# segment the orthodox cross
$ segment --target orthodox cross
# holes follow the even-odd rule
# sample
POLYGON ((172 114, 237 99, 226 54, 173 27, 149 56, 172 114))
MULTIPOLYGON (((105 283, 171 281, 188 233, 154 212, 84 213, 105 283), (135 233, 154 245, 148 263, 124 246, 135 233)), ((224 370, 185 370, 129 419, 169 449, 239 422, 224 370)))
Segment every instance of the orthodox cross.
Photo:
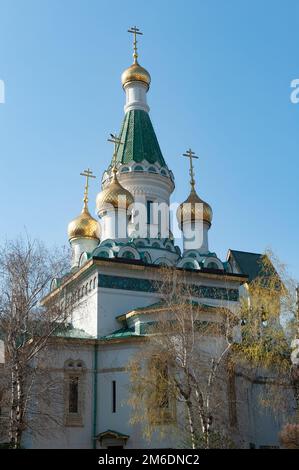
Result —
POLYGON ((113 172, 116 168, 116 164, 117 152, 119 145, 123 145, 123 141, 122 143, 121 140, 117 135, 111 134, 110 133, 110 138, 106 139, 110 142, 114 144, 114 149, 113 158, 112 163, 113 161, 113 172))
POLYGON ((195 183, 194 174, 193 159, 198 159, 199 157, 194 154, 196 153, 192 151, 190 147, 183 155, 184 156, 190 159, 190 168, 189 172, 191 180, 190 179, 190 183, 193 190, 194 189, 195 183))
POLYGON ((138 54, 137 51, 137 35, 143 35, 143 33, 135 26, 128 29, 128 32, 134 34, 134 44, 133 42, 134 54, 133 52, 134 63, 137 63, 138 54))
POLYGON ((89 180, 89 178, 96 178, 96 176, 94 176, 92 171, 88 168, 88 169, 83 171, 80 175, 85 177, 86 179, 85 184, 84 197, 83 202, 84 200, 84 207, 87 207, 88 199, 89 180))

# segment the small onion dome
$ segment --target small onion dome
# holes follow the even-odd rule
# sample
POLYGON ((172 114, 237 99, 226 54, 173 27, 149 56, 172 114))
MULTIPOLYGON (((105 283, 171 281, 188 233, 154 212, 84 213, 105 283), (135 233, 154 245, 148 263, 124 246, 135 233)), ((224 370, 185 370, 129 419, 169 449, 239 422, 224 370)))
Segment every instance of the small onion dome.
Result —
POLYGON ((178 208, 176 213, 178 222, 181 227, 184 222, 189 221, 199 221, 201 220, 211 225, 213 214, 212 209, 209 204, 204 201, 197 195, 196 191, 192 188, 189 196, 186 201, 183 202, 178 208))
POLYGON ((112 205, 116 209, 128 209, 130 205, 134 203, 134 199, 131 193, 122 186, 119 182, 116 175, 116 169, 113 169, 113 175, 112 180, 108 187, 101 192, 97 195, 96 204, 98 213, 106 210, 112 205))
POLYGON ((150 74, 149 73, 146 69, 141 66, 140 66, 138 62, 136 62, 126 69, 122 74, 121 79, 123 87, 127 84, 134 81, 139 81, 143 83, 149 88, 151 80, 150 74))
POLYGON ((99 223, 91 216, 89 212, 86 204, 84 204, 83 210, 79 216, 69 223, 68 228, 68 236, 70 241, 74 239, 83 238, 91 239, 100 240, 101 232, 101 228, 99 223))

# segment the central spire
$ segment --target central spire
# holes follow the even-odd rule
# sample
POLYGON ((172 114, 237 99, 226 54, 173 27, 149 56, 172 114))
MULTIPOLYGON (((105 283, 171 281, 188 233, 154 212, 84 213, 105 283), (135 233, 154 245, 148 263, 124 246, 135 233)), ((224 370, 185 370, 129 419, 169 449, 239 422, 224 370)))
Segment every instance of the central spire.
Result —
POLYGON ((128 32, 134 34, 134 39, 133 46, 134 52, 133 54, 134 64, 136 64, 138 63, 137 58, 138 60, 137 45, 137 35, 143 35, 143 33, 135 26, 128 29, 128 32))
POLYGON ((129 33, 134 34, 133 49, 133 64, 124 71, 121 78, 123 87, 126 93, 126 99, 125 112, 138 109, 148 112, 149 110, 146 99, 146 94, 150 86, 151 78, 147 70, 138 63, 137 40, 137 35, 142 35, 141 31, 135 26, 128 30, 129 33))
POLYGON ((141 31, 135 26, 127 30, 134 35, 133 48, 133 53, 134 63, 123 72, 122 77, 122 82, 123 88, 126 94, 126 103, 124 107, 125 115, 120 133, 120 137, 123 145, 118 147, 117 152, 117 163, 126 164, 133 162, 146 162, 150 164, 158 164, 161 168, 166 166, 158 141, 149 116, 149 107, 147 103, 147 93, 149 89, 151 78, 149 72, 139 64, 138 60, 137 41, 137 35, 142 35, 141 31))

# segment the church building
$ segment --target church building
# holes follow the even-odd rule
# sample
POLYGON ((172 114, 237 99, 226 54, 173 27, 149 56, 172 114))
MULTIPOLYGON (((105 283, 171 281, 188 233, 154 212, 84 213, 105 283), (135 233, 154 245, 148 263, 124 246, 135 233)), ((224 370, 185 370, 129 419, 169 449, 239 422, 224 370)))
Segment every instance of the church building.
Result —
MULTIPOLYGON (((130 30, 134 38, 133 63, 121 74, 121 82, 125 97, 124 116, 119 135, 111 135, 109 139, 113 145, 112 156, 102 177, 101 188, 95 202, 98 219, 92 216, 94 209, 89 209, 88 190, 94 174, 89 168, 82 173, 86 180, 82 212, 68 224, 68 237, 72 252, 70 271, 65 277, 52 280, 50 294, 43 300, 44 306, 62 295, 76 299, 68 326, 53 341, 53 346, 49 354, 49 362, 61 382, 61 402, 57 402, 56 414, 62 418, 63 426, 49 436, 40 436, 26 430, 24 447, 75 448, 169 448, 177 445, 171 432, 162 437, 155 433, 150 444, 144 439, 140 425, 130 424, 131 409, 128 404, 129 376, 126 368, 131 357, 143 347, 147 325, 156 319, 162 300, 156 287, 163 266, 186 273, 188 280, 197 290, 197 301, 204 311, 216 315, 219 307, 235 312, 238 308, 240 297, 246 295, 246 286, 258 273, 259 254, 230 250, 226 260, 221 260, 209 245, 209 230, 217 228, 217 220, 214 225, 212 207, 201 198, 200 190, 195 180, 196 154, 190 149, 184 154, 190 165, 190 187, 186 192, 186 200, 176 207, 176 218, 171 218, 172 205, 171 196, 175 187, 175 179, 168 162, 163 155, 150 116, 147 98, 151 84, 151 75, 139 62, 137 50, 137 38, 141 31, 134 27, 130 30), (183 241, 181 248, 176 244, 173 232, 179 233, 183 241)), ((244 408, 246 426, 242 432, 243 446, 277 446, 277 434, 280 426, 269 417, 260 415, 250 405, 244 408)), ((231 419, 231 410, 227 408, 227 420, 231 419)))

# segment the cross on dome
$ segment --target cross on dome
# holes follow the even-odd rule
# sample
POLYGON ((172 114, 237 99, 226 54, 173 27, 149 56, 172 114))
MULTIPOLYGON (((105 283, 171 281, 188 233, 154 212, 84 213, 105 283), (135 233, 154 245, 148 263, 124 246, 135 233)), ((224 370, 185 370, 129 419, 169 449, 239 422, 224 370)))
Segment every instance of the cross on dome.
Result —
POLYGON ((190 147, 183 155, 184 156, 188 158, 189 158, 190 163, 190 167, 189 171, 190 177, 191 178, 190 183, 193 190, 195 186, 194 172, 193 161, 193 159, 199 159, 198 155, 197 157, 195 153, 195 151, 194 153, 190 147))
POLYGON ((128 32, 133 34, 134 36, 134 40, 133 44, 134 54, 133 52, 134 63, 137 63, 138 54, 137 51, 137 35, 143 35, 143 33, 135 26, 128 29, 128 32))
POLYGON ((88 169, 83 171, 80 175, 85 177, 86 178, 85 185, 84 193, 84 197, 83 202, 84 200, 84 207, 87 207, 88 199, 89 182, 89 178, 96 178, 96 176, 94 176, 92 170, 88 169))
POLYGON ((117 153, 119 146, 119 145, 123 145, 123 141, 122 143, 121 140, 118 136, 111 133, 110 136, 111 137, 106 140, 114 144, 114 150, 112 162, 113 164, 113 171, 116 172, 116 167, 117 153))

